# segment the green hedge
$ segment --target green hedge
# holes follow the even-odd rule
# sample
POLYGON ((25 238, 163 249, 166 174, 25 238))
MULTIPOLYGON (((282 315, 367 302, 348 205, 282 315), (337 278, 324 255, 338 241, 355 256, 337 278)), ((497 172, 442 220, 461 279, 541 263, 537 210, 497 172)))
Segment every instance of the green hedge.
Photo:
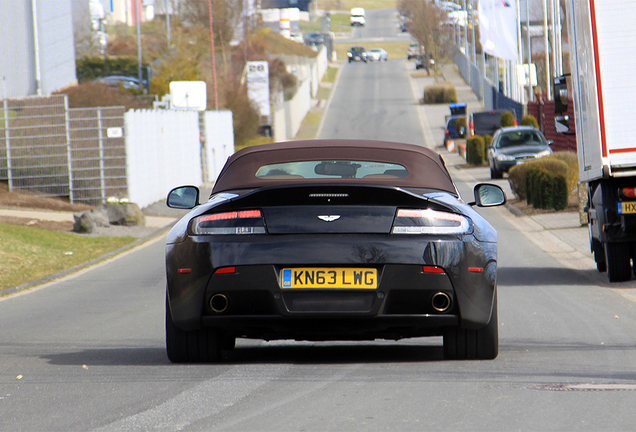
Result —
POLYGON ((529 169, 536 167, 541 168, 546 171, 557 175, 561 175, 565 178, 568 192, 576 190, 578 182, 578 162, 577 155, 572 152, 556 152, 549 156, 523 163, 511 168, 509 172, 508 179, 511 187, 515 195, 520 199, 527 199, 527 194, 526 179, 529 169))
POLYGON ((473 165, 482 165, 485 159, 484 158, 485 150, 484 152, 485 145, 483 136, 475 136, 468 139, 466 143, 466 160, 468 164, 473 165))
POLYGON ((533 115, 528 114, 522 118, 520 125, 523 126, 532 126, 537 129, 539 129, 539 127, 538 123, 536 119, 533 115))
MULTIPOLYGON (((92 81, 102 76, 119 75, 138 77, 138 60, 134 57, 107 57, 105 61, 103 57, 76 58, 76 74, 80 83, 92 81)), ((142 69, 143 79, 147 79, 145 67, 142 69)))
POLYGON ((487 161, 488 159, 488 148, 491 144, 492 140, 492 136, 487 134, 485 135, 483 135, 484 143, 484 161, 487 161))
POLYGON ((516 121, 514 114, 508 111, 501 114, 500 123, 501 127, 510 127, 515 125, 515 119, 516 121))
POLYGON ((565 176, 553 173, 539 167, 533 167, 527 173, 525 180, 525 184, 527 193, 526 197, 528 204, 532 204, 534 208, 561 210, 567 208, 569 193, 565 176))
POLYGON ((461 117, 457 119, 456 124, 456 128, 461 139, 462 138, 466 138, 467 128, 467 121, 465 117, 461 117), (464 132, 463 134, 460 132, 462 127, 464 128, 464 132))

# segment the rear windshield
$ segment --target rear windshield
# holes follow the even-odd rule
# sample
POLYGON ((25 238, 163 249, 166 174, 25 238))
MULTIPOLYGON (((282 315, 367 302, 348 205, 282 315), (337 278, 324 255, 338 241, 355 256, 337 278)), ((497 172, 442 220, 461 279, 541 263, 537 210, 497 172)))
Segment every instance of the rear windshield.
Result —
POLYGON ((523 145, 537 146, 538 145, 545 145, 544 141, 539 133, 534 131, 517 131, 505 133, 501 136, 497 144, 497 148, 509 147, 523 145))
POLYGON ((498 129, 501 125, 501 112, 496 112, 494 113, 477 113, 473 114, 473 121, 475 129, 480 129, 487 130, 498 129))
POLYGON ((382 162, 341 160, 315 160, 311 161, 300 161, 272 164, 261 166, 256 173, 256 178, 269 179, 318 179, 341 178, 400 178, 408 176, 408 170, 402 165, 382 162))

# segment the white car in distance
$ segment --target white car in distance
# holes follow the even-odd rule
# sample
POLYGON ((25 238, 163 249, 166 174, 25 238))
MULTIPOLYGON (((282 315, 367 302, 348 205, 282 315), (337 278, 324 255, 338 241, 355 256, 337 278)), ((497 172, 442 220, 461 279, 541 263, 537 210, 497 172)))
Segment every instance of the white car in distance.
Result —
POLYGON ((381 60, 387 61, 388 59, 388 55, 387 51, 381 48, 374 48, 372 49, 371 49, 366 52, 368 61, 383 61, 381 60))

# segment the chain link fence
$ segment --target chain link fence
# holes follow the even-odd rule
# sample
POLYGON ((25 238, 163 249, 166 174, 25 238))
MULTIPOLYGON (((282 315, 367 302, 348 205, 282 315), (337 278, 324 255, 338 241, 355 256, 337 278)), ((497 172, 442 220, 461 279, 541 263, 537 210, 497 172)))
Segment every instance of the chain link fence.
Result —
POLYGON ((109 196, 123 197, 127 195, 126 180, 126 161, 124 123, 124 107, 117 107, 82 109, 69 109, 66 95, 53 95, 46 97, 32 97, 3 100, 0 109, 0 181, 7 181, 10 190, 27 190, 41 196, 68 197, 71 203, 81 202, 91 205, 101 204, 109 196))

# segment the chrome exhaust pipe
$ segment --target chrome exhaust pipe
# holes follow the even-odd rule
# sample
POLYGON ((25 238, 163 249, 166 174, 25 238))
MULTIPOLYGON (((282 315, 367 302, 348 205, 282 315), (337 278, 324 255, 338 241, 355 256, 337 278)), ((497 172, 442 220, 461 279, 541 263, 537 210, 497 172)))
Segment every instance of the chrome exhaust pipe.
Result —
POLYGON ((218 293, 212 296, 209 303, 211 308, 213 312, 218 313, 222 313, 226 311, 228 307, 228 301, 227 297, 223 294, 218 293))
POLYGON ((443 292, 438 292, 433 295, 431 300, 431 304, 434 310, 438 312, 443 312, 447 311, 450 307, 452 303, 451 297, 447 294, 443 292))

